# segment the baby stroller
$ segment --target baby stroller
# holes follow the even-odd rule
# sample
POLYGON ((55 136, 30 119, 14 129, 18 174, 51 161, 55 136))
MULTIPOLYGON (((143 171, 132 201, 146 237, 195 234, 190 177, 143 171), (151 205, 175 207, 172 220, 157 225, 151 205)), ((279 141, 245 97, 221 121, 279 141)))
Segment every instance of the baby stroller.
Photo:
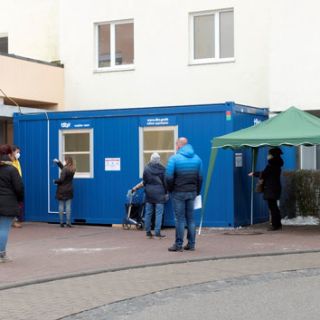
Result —
POLYGON ((139 190, 133 193, 131 189, 130 189, 127 194, 127 200, 125 205, 126 213, 122 223, 123 229, 127 230, 131 229, 131 226, 135 226, 137 230, 142 230, 144 227, 143 212, 144 214, 144 194, 143 190, 139 190))

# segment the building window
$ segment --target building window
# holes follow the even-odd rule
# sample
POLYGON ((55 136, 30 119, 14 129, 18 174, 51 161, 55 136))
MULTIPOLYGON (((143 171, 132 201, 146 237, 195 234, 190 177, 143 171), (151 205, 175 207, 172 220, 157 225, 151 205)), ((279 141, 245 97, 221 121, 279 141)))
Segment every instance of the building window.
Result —
POLYGON ((161 162, 165 167, 169 158, 169 157, 175 153, 175 142, 177 139, 177 126, 165 126, 161 127, 141 127, 140 130, 140 177, 142 177, 144 167, 148 163, 153 152, 158 152, 161 158, 161 162))
POLYGON ((0 37, 0 53, 8 54, 8 38, 6 35, 5 37, 1 36, 0 37))
POLYGON ((73 160, 76 167, 76 171, 75 178, 93 178, 93 130, 91 129, 85 130, 60 130, 60 159, 64 160, 66 156, 72 156, 73 160))
POLYGON ((318 146, 301 146, 300 149, 300 167, 301 169, 310 170, 320 170, 320 146, 316 145, 318 146))
POLYGON ((233 9, 226 9, 217 11, 198 13, 194 13, 190 15, 190 36, 191 50, 190 54, 191 58, 191 63, 204 63, 225 62, 234 60, 234 14, 233 9))
POLYGON ((134 25, 133 21, 129 21, 125 20, 127 21, 122 21, 105 23, 101 23, 96 25, 97 37, 97 69, 121 69, 131 67, 132 69, 134 62, 134 25))

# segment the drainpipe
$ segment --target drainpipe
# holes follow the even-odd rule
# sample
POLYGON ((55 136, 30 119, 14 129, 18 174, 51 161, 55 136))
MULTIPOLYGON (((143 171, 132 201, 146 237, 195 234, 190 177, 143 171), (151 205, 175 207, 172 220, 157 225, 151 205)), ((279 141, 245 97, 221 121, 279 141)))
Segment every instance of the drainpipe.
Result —
POLYGON ((47 191, 48 213, 54 214, 58 214, 60 212, 51 211, 50 191, 50 162, 51 164, 50 159, 50 121, 47 112, 44 112, 46 117, 47 123, 47 191))

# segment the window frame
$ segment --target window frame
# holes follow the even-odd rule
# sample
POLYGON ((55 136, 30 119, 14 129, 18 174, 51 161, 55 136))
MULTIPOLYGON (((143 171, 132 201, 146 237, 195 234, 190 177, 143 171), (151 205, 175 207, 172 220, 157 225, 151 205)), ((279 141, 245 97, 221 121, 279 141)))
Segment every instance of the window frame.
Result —
POLYGON ((0 38, 7 38, 7 52, 2 52, 2 54, 9 54, 9 37, 8 33, 0 33, 0 38))
POLYGON ((317 167, 317 145, 307 146, 305 146, 301 145, 299 149, 300 161, 300 169, 303 170, 319 170, 317 167), (312 148, 312 159, 309 160, 312 160, 312 168, 304 168, 306 160, 305 156, 304 152, 305 154, 306 149, 303 148, 312 148))
MULTIPOLYGON (((220 63, 235 62, 235 46, 234 47, 234 56, 229 58, 220 58, 220 12, 228 12, 232 11, 234 15, 234 8, 226 8, 224 9, 211 10, 207 11, 193 12, 189 14, 189 65, 194 65, 209 64, 220 63), (215 35, 215 58, 210 58, 196 59, 194 56, 194 45, 195 41, 194 36, 194 18, 201 16, 206 16, 209 15, 214 15, 215 35)), ((235 44, 235 34, 233 29, 234 42, 234 46, 235 44)))
POLYGON ((89 154, 89 158, 90 164, 89 162, 90 171, 88 172, 80 172, 76 171, 74 177, 75 178, 94 178, 94 148, 93 144, 94 138, 94 132, 92 128, 90 129, 75 129, 59 130, 59 159, 64 159, 66 153, 71 155, 75 154, 89 154), (89 133, 89 150, 88 152, 78 151, 69 152, 65 152, 65 141, 64 136, 67 134, 75 134, 77 133, 81 134, 85 133, 89 133))
MULTIPOLYGON (((100 72, 123 71, 135 70, 135 64, 115 65, 116 57, 116 46, 115 25, 133 23, 133 43, 135 43, 134 24, 134 19, 126 19, 124 20, 120 20, 100 22, 94 23, 95 35, 94 65, 94 72, 98 73, 100 72), (99 26, 103 25, 110 25, 110 67, 99 67, 99 26)), ((135 44, 133 47, 133 60, 135 60, 135 44)))
POLYGON ((171 126, 151 126, 147 127, 145 126, 139 127, 139 177, 142 178, 145 165, 144 164, 144 142, 143 135, 145 131, 172 131, 173 129, 174 134, 173 149, 171 150, 153 150, 148 152, 162 152, 167 151, 172 152, 170 151, 176 152, 175 145, 176 140, 177 142, 178 136, 178 125, 173 125, 171 126))

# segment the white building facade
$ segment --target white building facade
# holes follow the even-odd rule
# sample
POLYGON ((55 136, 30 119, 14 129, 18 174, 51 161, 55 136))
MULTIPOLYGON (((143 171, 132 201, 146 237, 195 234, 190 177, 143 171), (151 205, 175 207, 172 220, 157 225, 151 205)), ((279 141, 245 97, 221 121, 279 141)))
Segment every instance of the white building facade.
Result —
MULTIPOLYGON (((272 111, 281 111, 293 106, 315 112, 320 110, 320 43, 318 33, 320 26, 318 15, 320 4, 318 0, 303 2, 296 0, 240 0, 161 0, 80 0, 2 0, 4 10, 0 11, 0 39, 8 37, 8 53, 49 61, 59 61, 64 64, 65 88, 65 109, 99 109, 162 106, 193 105, 230 101, 258 107, 268 107, 272 111)), ((312 161, 309 167, 317 167, 317 149, 310 149, 312 161)))

